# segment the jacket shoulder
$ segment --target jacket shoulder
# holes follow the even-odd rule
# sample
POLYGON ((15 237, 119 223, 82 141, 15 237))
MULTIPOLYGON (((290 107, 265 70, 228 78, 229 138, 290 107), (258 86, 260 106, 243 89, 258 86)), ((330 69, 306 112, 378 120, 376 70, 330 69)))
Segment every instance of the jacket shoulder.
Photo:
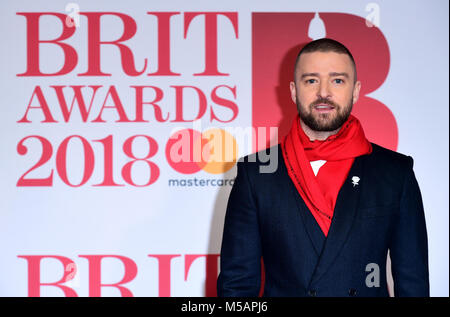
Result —
POLYGON ((239 159, 237 163, 238 167, 244 168, 248 174, 259 174, 274 173, 278 171, 280 166, 284 164, 281 147, 281 144, 275 145, 254 153, 244 156, 239 159))
POLYGON ((369 157, 371 160, 376 161, 377 165, 382 166, 385 168, 399 169, 412 168, 413 164, 413 158, 410 156, 391 150, 371 142, 373 151, 369 157))

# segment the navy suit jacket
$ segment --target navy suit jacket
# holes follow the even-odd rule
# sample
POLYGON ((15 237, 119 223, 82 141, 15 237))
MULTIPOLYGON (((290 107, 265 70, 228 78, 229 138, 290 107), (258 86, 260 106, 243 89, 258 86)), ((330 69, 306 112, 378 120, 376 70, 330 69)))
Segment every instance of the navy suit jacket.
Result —
POLYGON ((258 158, 259 153, 248 156, 237 163, 237 175, 229 197, 225 219, 220 261, 220 272, 217 285, 218 295, 238 297, 258 296, 261 285, 261 257, 264 264, 265 277, 264 296, 371 296, 389 296, 387 288, 386 265, 388 249, 390 254, 395 296, 429 296, 428 257, 426 225, 421 194, 413 170, 413 159, 409 157, 373 144, 373 152, 356 158, 338 195, 330 230, 326 238, 289 177, 279 145, 269 150, 277 150, 278 166, 274 173, 260 173, 260 167, 264 165, 258 158), (360 178, 357 186, 352 180, 353 175, 360 178))

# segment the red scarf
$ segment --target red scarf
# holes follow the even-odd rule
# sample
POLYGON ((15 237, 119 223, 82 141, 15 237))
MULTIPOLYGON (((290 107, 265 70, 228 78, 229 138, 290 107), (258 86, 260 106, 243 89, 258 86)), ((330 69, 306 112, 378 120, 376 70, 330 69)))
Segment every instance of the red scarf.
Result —
POLYGON ((282 151, 289 175, 295 186, 319 225, 326 237, 331 223, 338 193, 344 182, 353 163, 355 157, 371 153, 372 147, 370 143, 366 138, 359 120, 351 114, 337 134, 330 136, 324 141, 311 141, 304 132, 300 124, 299 114, 297 116, 289 132, 281 143, 282 151), (316 177, 309 162, 316 160, 326 160, 316 177))

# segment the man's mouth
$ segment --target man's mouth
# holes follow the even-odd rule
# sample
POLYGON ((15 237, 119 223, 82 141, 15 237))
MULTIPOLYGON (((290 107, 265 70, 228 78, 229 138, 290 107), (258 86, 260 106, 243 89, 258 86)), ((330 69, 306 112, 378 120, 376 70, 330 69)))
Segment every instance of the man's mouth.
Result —
POLYGON ((327 104, 318 104, 314 106, 314 108, 315 110, 321 113, 325 113, 330 112, 334 110, 334 106, 327 104))

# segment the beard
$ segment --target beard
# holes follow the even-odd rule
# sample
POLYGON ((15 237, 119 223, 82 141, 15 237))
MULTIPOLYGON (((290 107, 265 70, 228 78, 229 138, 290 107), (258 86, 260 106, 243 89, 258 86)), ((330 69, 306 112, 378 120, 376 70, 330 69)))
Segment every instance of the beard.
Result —
POLYGON ((297 96, 296 98, 296 102, 299 113, 300 119, 311 129, 315 131, 334 131, 340 128, 348 119, 351 113, 353 105, 353 97, 347 106, 343 107, 327 99, 323 98, 318 99, 312 103, 307 107, 303 107, 299 101, 297 96), (319 104, 326 104, 330 105, 334 107, 334 111, 330 113, 317 113, 317 111, 314 111, 314 106, 319 104))

